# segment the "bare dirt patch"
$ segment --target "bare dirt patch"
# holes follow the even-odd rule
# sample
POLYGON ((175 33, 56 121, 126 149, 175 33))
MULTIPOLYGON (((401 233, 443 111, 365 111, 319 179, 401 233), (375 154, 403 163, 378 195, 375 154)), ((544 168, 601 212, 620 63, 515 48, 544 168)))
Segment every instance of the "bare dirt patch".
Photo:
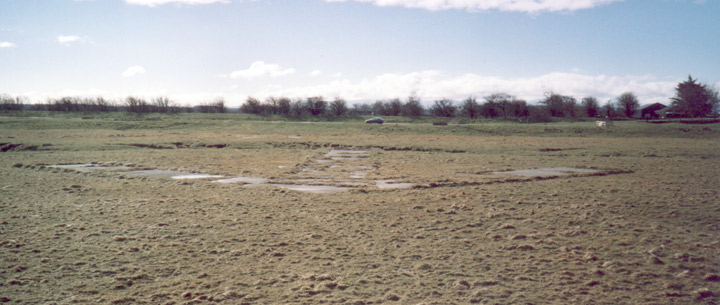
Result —
POLYGON ((527 177, 559 176, 569 175, 573 174, 582 173, 599 173, 603 172, 602 170, 594 169, 579 168, 559 167, 555 167, 553 168, 547 168, 525 169, 520 170, 504 171, 494 172, 494 174, 504 174, 527 177))
POLYGON ((40 148, 39 147, 38 145, 30 145, 18 143, 0 143, 0 152, 17 151, 36 151, 40 148))

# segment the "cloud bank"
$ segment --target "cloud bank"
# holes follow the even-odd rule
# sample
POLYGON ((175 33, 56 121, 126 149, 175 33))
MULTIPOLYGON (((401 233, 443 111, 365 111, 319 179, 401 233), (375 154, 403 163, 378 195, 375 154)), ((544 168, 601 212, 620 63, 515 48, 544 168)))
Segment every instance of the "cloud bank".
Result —
POLYGON ((250 95, 261 98, 272 96, 304 97, 321 95, 327 97, 339 96, 351 101, 371 101, 397 97, 404 98, 410 95, 416 95, 427 103, 438 99, 447 98, 459 101, 471 96, 480 98, 498 92, 504 92, 534 103, 544 98, 545 93, 552 92, 573 96, 579 100, 587 96, 593 96, 604 102, 628 91, 634 92, 639 98, 642 104, 657 102, 668 103, 668 98, 674 95, 674 88, 677 84, 677 80, 662 80, 652 75, 628 76, 589 75, 577 73, 555 72, 528 78, 504 78, 474 74, 450 75, 434 70, 402 74, 388 73, 354 82, 346 79, 334 80, 326 83, 310 86, 284 87, 275 85, 262 88, 250 95))
POLYGON ((15 43, 2 41, 1 43, 0 41, 0 48, 11 48, 16 47, 16 45, 15 43))
MULTIPOLYGON (((424 105, 429 106, 433 101, 444 98, 459 102, 471 96, 480 99, 494 93, 504 92, 525 100, 530 103, 536 103, 544 98, 545 92, 552 92, 575 97, 579 102, 583 97, 590 96, 596 97, 603 104, 610 100, 615 101, 616 97, 627 91, 632 91, 643 105, 658 102, 668 105, 671 97, 675 95, 675 86, 685 78, 671 79, 662 79, 652 75, 629 75, 623 76, 591 75, 574 72, 556 72, 525 78, 507 78, 480 75, 472 73, 452 75, 436 70, 427 70, 413 73, 386 73, 356 81, 340 78, 305 86, 297 86, 274 84, 255 87, 230 86, 216 91, 170 91, 160 88, 154 91, 117 92, 109 89, 65 90, 61 92, 19 92, 14 95, 24 95, 39 101, 51 96, 79 96, 90 97, 101 96, 112 99, 121 99, 129 95, 133 95, 148 98, 162 95, 184 105, 193 105, 223 97, 229 106, 238 107, 250 96, 263 100, 268 97, 280 97, 303 98, 313 96, 322 96, 328 99, 341 97, 352 103, 370 103, 391 98, 401 98, 404 102, 410 94, 419 97, 424 105)), ((143 66, 132 66, 121 74, 125 77, 132 77, 145 73, 143 66)), ((720 81, 713 84, 720 87, 720 81)))
POLYGON ((490 10, 533 13, 546 12, 573 11, 593 8, 598 6, 615 2, 620 2, 626 0, 324 0, 327 2, 345 2, 352 1, 366 3, 371 3, 377 6, 399 6, 403 7, 424 9, 433 11, 444 10, 487 11, 490 10))
POLYGON ((137 65, 130 67, 123 72, 122 75, 122 76, 127 78, 146 73, 146 71, 144 67, 137 65))
POLYGON ((277 77, 289 75, 294 74, 296 71, 292 68, 283 69, 280 65, 274 64, 267 64, 262 61, 254 61, 248 69, 241 70, 235 71, 230 74, 230 78, 240 78, 250 80, 263 77, 277 77))
POLYGON ((229 3, 229 0, 125 0, 126 3, 134 5, 146 6, 150 7, 154 7, 166 4, 179 4, 194 5, 198 5, 218 3, 229 3))

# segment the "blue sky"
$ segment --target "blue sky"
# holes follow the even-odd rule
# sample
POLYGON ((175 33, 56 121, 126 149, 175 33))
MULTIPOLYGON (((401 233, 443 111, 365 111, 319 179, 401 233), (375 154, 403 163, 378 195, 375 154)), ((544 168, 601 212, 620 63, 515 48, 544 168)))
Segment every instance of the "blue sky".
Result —
POLYGON ((604 102, 630 90, 644 103, 665 102, 674 94, 674 87, 690 74, 704 83, 720 85, 720 0, 309 0, 0 0, 0 93, 23 96, 41 102, 52 96, 101 96, 119 99, 131 95, 149 98, 165 95, 181 104, 198 104, 222 97, 228 105, 238 106, 249 96, 263 99, 269 96, 303 97, 321 95, 327 98, 342 97, 353 103, 417 95, 427 104, 440 97, 460 100, 470 96, 480 97, 503 91, 535 103, 550 91, 581 97, 594 96, 604 102))

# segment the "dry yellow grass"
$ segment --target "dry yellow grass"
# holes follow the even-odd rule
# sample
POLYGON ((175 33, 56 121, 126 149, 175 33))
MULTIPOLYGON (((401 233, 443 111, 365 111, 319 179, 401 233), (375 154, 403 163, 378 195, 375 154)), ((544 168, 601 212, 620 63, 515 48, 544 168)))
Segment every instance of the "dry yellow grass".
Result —
POLYGON ((711 304, 720 302, 720 145, 715 127, 704 137, 596 135, 583 138, 563 133, 557 136, 504 136, 413 132, 413 126, 402 126, 404 132, 348 132, 323 125, 309 127, 300 123, 285 123, 271 129, 244 124, 204 128, 155 129, 142 127, 119 130, 113 127, 88 129, 11 127, 0 132, 0 142, 37 146, 37 150, 14 149, 0 154, 0 298, 14 304, 548 304, 711 304), (87 173, 43 167, 50 164, 104 162, 232 176, 290 177, 334 147, 367 149, 368 179, 396 179, 418 183, 419 188, 387 190, 367 186, 335 194, 313 194, 266 186, 245 188, 240 185, 134 176, 102 171, 87 173), (499 179, 488 174, 495 171, 563 166, 617 170, 622 174, 541 179, 499 179))

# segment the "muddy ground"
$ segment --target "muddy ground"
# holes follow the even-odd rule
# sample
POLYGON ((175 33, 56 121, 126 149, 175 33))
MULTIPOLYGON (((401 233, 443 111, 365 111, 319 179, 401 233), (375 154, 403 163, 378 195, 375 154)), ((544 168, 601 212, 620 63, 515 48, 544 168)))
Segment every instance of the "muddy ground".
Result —
POLYGON ((173 129, 53 128, 23 128, 20 122, 0 131, 0 221, 0 301, 16 304, 720 304, 720 134, 715 127, 695 137, 622 136, 622 124, 608 135, 507 136, 377 132, 342 134, 318 125, 318 132, 296 130, 299 122, 254 132, 253 126, 226 126, 211 130, 186 127, 173 129), (363 150, 363 158, 349 160, 348 167, 327 167, 322 175, 349 180, 361 170, 364 181, 389 180, 414 184, 408 189, 383 189, 371 184, 358 184, 345 191, 330 194, 302 192, 269 185, 246 187, 241 183, 215 183, 208 179, 174 179, 133 175, 105 170, 86 172, 49 167, 56 164, 97 163, 237 177, 261 177, 289 183, 317 172, 332 149, 363 150), (557 167, 600 169, 601 174, 548 175, 536 177, 507 176, 496 172, 557 167))

